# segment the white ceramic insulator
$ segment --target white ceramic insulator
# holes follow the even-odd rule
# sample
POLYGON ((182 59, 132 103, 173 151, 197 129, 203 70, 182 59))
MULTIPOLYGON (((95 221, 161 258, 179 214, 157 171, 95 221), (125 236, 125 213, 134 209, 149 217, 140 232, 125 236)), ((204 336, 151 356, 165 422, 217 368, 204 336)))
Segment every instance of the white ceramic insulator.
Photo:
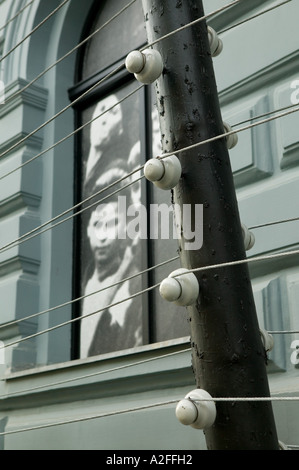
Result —
POLYGON ((182 289, 181 285, 178 281, 177 279, 168 277, 169 278, 164 279, 161 284, 160 287, 160 292, 162 297, 166 300, 170 302, 174 302, 178 300, 180 297, 182 293, 182 289))
POLYGON ((199 285, 196 277, 193 272, 189 272, 187 269, 181 268, 174 271, 165 279, 161 282, 160 287, 160 295, 166 300, 174 303, 180 306, 187 306, 191 305, 195 303, 198 297, 199 293, 199 285), (174 279, 180 287, 180 295, 175 299, 179 291, 178 287, 173 281, 174 279))
MULTIPOLYGON (((230 134, 226 137, 228 150, 233 148, 237 145, 238 141, 238 137, 237 133, 233 133, 231 134, 230 134)), ((224 122, 223 121, 224 131, 225 133, 232 132, 232 128, 231 127, 228 123, 224 122)))
POLYGON ((178 404, 176 408, 176 416, 181 423, 185 425, 192 425, 196 420, 198 416, 198 411, 196 406, 194 402, 193 402, 189 399, 182 399, 178 404))
POLYGON ((274 346, 274 341, 273 336, 263 329, 260 329, 260 332, 262 341, 265 351, 267 351, 267 352, 272 350, 274 346))
POLYGON ((171 155, 162 159, 156 158, 147 161, 144 168, 144 174, 147 179, 155 184, 159 188, 165 190, 169 190, 174 188, 178 183, 180 179, 182 171, 181 165, 179 159, 175 155, 171 155))
POLYGON ((136 50, 129 53, 126 59, 125 64, 125 65, 127 69, 130 73, 140 73, 144 67, 145 63, 145 57, 143 53, 139 51, 136 50))
POLYGON ((209 26, 208 27, 208 34, 210 46, 211 54, 214 57, 218 56, 222 51, 223 49, 223 43, 221 39, 218 36, 214 29, 209 26))
POLYGON ((154 182, 161 180, 165 173, 165 167, 162 160, 161 160, 157 158, 154 158, 147 161, 144 168, 144 172, 145 176, 149 181, 154 182))
POLYGON ((125 64, 127 69, 130 73, 134 73, 136 79, 142 83, 147 84, 153 83, 163 72, 163 63, 161 55, 157 50, 153 49, 147 49, 142 52, 138 51, 133 51, 129 53, 126 59, 125 64))
POLYGON ((179 402, 176 408, 176 416, 181 423, 185 425, 189 425, 194 428, 204 430, 212 426, 216 418, 216 407, 214 402, 210 394, 204 390, 200 389, 195 389, 186 395, 184 399, 179 402))
POLYGON ((255 242, 255 238, 252 232, 249 231, 245 224, 241 224, 242 231, 244 243, 245 250, 247 251, 251 249, 254 246, 255 242))

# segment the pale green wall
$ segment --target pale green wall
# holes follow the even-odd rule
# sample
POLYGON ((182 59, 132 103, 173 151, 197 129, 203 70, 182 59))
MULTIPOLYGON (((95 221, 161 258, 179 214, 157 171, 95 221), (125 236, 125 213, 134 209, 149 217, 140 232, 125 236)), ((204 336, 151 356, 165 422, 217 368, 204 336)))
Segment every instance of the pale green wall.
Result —
MULTIPOLYGON (((194 387, 190 351, 80 380, 69 380, 170 353, 188 345, 188 339, 145 347, 138 350, 70 362, 70 326, 8 349, 6 359, 14 370, 7 369, 0 384, 0 433, 57 422, 77 419, 181 398, 194 387), (28 370, 16 371, 19 366, 28 370)), ((299 6, 295 1, 223 34, 224 49, 222 55, 214 59, 215 71, 224 121, 232 124, 290 104, 291 82, 298 77, 297 22, 299 6)), ((91 1, 72 0, 70 4, 5 60, 0 69, 6 88, 7 103, 0 105, 1 130, 0 135, 0 154, 69 103, 67 91, 74 83, 76 53, 70 56, 22 94, 10 101, 9 97, 78 43, 91 1)), ((248 226, 297 216, 299 179, 298 116, 294 115, 239 133, 239 145, 230 152, 242 221, 248 226)), ((204 433, 180 425, 175 417, 173 405, 30 431, 0 436, 0 446, 5 449, 205 449, 204 433)), ((72 299, 72 223, 66 223, 0 255, 0 320, 3 324, 72 299)), ((30 165, 0 181, 0 247, 73 206, 73 138, 65 142, 30 165)), ((297 312, 299 275, 298 256, 250 265, 260 325, 268 329, 298 329, 299 323, 297 312)), ((0 161, 0 177, 73 131, 73 111, 69 110, 0 161)), ((271 391, 275 394, 299 396, 298 369, 290 362, 292 340, 299 336, 275 335, 275 346, 270 355, 269 376, 271 391)), ((251 256, 298 248, 299 222, 255 230, 256 246, 247 254, 251 256)), ((50 12, 59 2, 36 1, 17 21, 0 32, 0 40, 6 53, 50 12)), ((10 342, 72 318, 70 307, 15 326, 0 329, 0 340, 10 342)), ((296 402, 274 403, 279 439, 288 444, 298 444, 298 414, 296 402)), ((280 2, 243 0, 231 11, 220 14, 210 22, 217 32, 260 10, 280 2)), ((27 2, 6 0, 0 4, 0 27, 27 2)), ((218 0, 205 0, 206 13, 222 6, 225 2, 218 0)))

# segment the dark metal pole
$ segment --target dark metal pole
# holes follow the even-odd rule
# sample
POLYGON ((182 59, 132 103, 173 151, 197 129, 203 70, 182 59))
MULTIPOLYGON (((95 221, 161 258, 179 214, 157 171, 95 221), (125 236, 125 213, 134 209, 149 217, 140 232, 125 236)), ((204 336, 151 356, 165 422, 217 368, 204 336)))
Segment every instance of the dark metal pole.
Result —
MULTIPOLYGON (((201 288, 197 305, 187 308, 190 319, 193 366, 197 387, 203 388, 214 397, 270 397, 265 362, 265 352, 261 340, 247 263, 237 266, 214 269, 196 273, 201 288)), ((206 21, 201 22, 165 39, 153 46, 161 53, 165 66, 163 74, 156 82, 156 92, 164 152, 173 152, 192 144, 223 133, 223 126, 207 31, 206 21)), ((174 190, 173 199, 181 207, 185 204, 203 204, 203 247, 198 250, 186 250, 183 239, 180 245, 182 267, 195 268, 246 258, 238 209, 226 140, 222 139, 178 154, 183 170, 181 181, 174 190)), ((207 447, 212 450, 279 450, 271 402, 242 401, 238 402, 216 402, 217 417, 214 425, 205 432, 207 447)), ((161 0, 142 0, 149 43, 178 28, 204 15, 202 0, 167 1, 161 0)))

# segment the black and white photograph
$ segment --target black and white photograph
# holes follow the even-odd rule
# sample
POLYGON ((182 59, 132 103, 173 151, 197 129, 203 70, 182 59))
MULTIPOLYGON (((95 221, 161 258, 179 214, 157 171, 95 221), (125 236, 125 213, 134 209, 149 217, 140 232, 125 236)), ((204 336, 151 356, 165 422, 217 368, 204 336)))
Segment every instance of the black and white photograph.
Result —
POLYGON ((205 455, 210 461, 214 451, 299 450, 299 119, 299 59, 298 36, 299 0, 0 0, 0 450, 97 451, 98 467, 126 466, 139 469, 161 465, 201 466, 205 455))
MULTIPOLYGON (((140 147, 138 122, 133 113, 136 108, 136 104, 130 109, 131 100, 124 110, 131 112, 131 116, 125 113, 117 95, 110 95, 96 104, 92 113, 92 122, 90 126, 90 133, 84 136, 83 149, 89 148, 88 154, 83 158, 85 170, 82 183, 84 199, 99 193, 99 198, 102 202, 85 211, 81 232, 82 236, 81 269, 84 274, 82 278, 82 293, 84 297, 81 316, 88 316, 82 319, 80 327, 80 356, 85 357, 139 346, 143 343, 142 324, 141 297, 136 297, 121 303, 120 302, 141 290, 140 276, 131 277, 141 271, 141 264, 139 239, 129 239, 125 226, 128 222, 126 213, 129 206, 136 205, 136 211, 141 203, 140 182, 136 182, 123 189, 121 188, 128 185, 127 175, 140 166, 140 147), (119 196, 125 199, 125 207, 121 207, 119 196), (109 196, 117 189, 122 189, 119 193, 109 196), (108 189, 115 181, 124 180, 108 189), (129 138, 127 132, 130 127, 131 131, 129 138), (131 279, 122 283, 127 278, 131 279)), ((131 177, 132 182, 136 178, 135 173, 131 177)))

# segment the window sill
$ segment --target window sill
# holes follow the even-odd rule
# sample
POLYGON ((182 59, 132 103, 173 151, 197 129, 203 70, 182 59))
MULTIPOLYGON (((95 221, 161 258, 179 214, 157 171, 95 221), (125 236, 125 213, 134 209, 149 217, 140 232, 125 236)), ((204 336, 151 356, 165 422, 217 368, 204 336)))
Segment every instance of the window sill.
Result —
MULTIPOLYGON (((88 366, 96 363, 98 364, 110 361, 121 359, 122 361, 126 358, 135 357, 132 361, 133 365, 138 362, 137 355, 150 355, 152 352, 154 355, 152 360, 157 359, 165 354, 170 354, 176 350, 187 350, 190 346, 190 337, 184 337, 178 339, 146 345, 138 347, 90 357, 82 359, 73 360, 61 363, 42 366, 36 366, 35 368, 14 372, 7 372, 3 379, 7 381, 44 373, 56 372, 62 370, 70 369, 82 366, 88 366)), ((145 357, 140 360, 147 360, 145 357)))

